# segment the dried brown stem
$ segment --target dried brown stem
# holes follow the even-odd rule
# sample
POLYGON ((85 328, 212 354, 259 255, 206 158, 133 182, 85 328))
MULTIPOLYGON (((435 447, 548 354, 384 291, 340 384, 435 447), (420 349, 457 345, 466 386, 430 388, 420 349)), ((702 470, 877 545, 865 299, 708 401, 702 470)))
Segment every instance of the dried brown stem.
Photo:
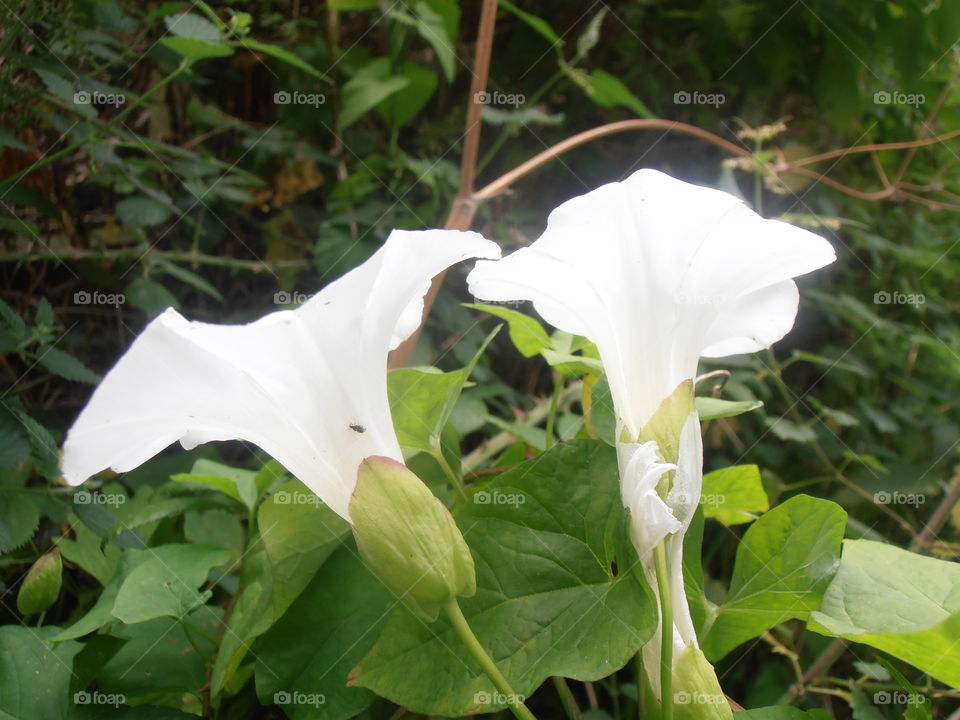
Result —
MULTIPOLYGON (((476 101, 477 95, 486 89, 488 79, 498 0, 484 0, 481 10, 472 80, 465 125, 463 153, 461 159, 459 192, 445 224, 445 229, 468 230, 471 226, 476 206, 471 197, 480 141, 482 105, 476 101)), ((423 322, 392 354, 388 363, 391 368, 403 367, 407 364, 416 346, 423 326, 423 322)), ((423 319, 427 317, 446 275, 445 271, 434 277, 424 300, 423 319)))

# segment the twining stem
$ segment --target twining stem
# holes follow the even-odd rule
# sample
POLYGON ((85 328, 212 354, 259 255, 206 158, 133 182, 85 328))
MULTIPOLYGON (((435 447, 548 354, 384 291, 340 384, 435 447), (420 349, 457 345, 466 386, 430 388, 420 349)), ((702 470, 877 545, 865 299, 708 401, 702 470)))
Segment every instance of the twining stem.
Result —
POLYGON ((576 700, 565 679, 560 676, 554 676, 552 679, 566 714, 569 720, 582 720, 582 715, 578 706, 576 700))
POLYGON ((556 373, 555 382, 545 429, 545 446, 548 450, 553 444, 553 433, 555 425, 559 399, 564 387, 564 381, 560 373, 556 373))
POLYGON ((451 466, 444 455, 442 449, 438 449, 437 451, 431 454, 434 458, 457 493, 461 501, 466 502, 468 499, 462 478, 451 466))
POLYGON ((654 558, 660 605, 661 629, 660 685, 661 691, 661 716, 663 720, 673 720, 673 697, 672 693, 673 665, 673 623, 669 573, 667 567, 665 540, 657 546, 654 552, 654 558))
POLYGON ((522 701, 521 697, 514 691, 509 682, 486 652, 474 634, 462 612, 455 597, 443 607, 448 616, 455 631, 470 653, 479 664, 500 693, 507 698, 510 709, 518 720, 536 720, 535 716, 528 709, 522 701))

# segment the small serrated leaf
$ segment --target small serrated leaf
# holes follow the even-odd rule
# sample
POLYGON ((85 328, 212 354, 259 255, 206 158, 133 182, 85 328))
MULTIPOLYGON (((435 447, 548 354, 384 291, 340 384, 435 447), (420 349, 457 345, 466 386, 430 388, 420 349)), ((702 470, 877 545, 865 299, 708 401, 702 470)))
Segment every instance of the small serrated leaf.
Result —
POLYGON ((38 357, 39 363, 49 371, 65 379, 90 384, 97 384, 100 380, 100 376, 88 368, 82 361, 55 347, 48 347, 40 350, 38 357))

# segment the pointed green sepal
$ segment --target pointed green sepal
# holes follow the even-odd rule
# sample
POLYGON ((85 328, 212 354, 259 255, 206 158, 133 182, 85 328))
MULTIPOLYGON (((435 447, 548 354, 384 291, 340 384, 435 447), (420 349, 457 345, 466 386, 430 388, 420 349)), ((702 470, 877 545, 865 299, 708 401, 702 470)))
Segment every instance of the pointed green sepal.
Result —
POLYGON ((354 533, 361 556, 370 568, 414 614, 427 621, 435 620, 440 609, 457 596, 472 596, 476 590, 475 568, 470 551, 451 514, 418 477, 402 464, 387 457, 371 456, 362 462, 358 471, 358 480, 349 508, 354 533))
POLYGON ((663 462, 676 463, 679 456, 680 434, 690 414, 694 409, 694 388, 692 380, 686 380, 676 387, 673 393, 663 400, 651 418, 641 429, 638 442, 657 441, 663 462))
POLYGON ((720 686, 714 669, 699 648, 689 646, 682 649, 674 660, 673 693, 674 711, 673 716, 675 720, 733 720, 733 714, 725 695, 720 686))

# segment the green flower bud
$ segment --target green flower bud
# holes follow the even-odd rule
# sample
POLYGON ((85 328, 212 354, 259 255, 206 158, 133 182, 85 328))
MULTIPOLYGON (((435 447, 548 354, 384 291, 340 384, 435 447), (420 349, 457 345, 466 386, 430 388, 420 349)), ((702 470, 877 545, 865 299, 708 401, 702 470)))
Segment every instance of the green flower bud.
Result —
POLYGON ((674 661, 673 688, 674 711, 673 716, 675 720, 733 720, 733 713, 717 679, 715 671, 700 649, 692 646, 684 647, 674 661))
POLYGON ((475 568, 470 551, 451 514, 414 473, 401 463, 386 457, 370 456, 362 462, 358 471, 358 481, 349 505, 349 513, 360 554, 368 566, 397 596, 409 609, 425 621, 435 621, 440 609, 457 596, 472 596, 476 590, 475 568))

